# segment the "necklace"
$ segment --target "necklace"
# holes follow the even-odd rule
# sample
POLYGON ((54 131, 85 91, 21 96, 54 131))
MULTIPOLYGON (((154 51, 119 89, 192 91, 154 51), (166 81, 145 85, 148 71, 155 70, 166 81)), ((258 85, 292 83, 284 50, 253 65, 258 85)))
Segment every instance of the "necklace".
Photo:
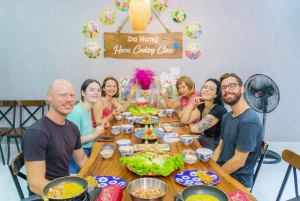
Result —
POLYGON ((204 108, 202 116, 203 119, 215 105, 216 104, 212 104, 212 106, 207 110, 204 108))

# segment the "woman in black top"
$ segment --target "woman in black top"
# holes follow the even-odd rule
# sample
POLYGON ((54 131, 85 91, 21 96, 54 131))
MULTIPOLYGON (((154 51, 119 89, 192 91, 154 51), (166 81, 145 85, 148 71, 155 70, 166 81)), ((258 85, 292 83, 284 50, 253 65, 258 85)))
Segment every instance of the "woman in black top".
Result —
POLYGON ((215 79, 211 78, 207 80, 202 88, 201 97, 195 98, 193 102, 189 105, 181 120, 181 122, 186 124, 190 124, 190 128, 192 133, 197 133, 201 134, 198 140, 202 146, 202 147, 207 148, 213 150, 218 146, 221 130, 221 124, 222 116, 227 113, 227 111, 223 104, 221 91, 220 88, 220 83, 215 79), (191 124, 195 120, 200 117, 200 121, 196 124, 191 124))

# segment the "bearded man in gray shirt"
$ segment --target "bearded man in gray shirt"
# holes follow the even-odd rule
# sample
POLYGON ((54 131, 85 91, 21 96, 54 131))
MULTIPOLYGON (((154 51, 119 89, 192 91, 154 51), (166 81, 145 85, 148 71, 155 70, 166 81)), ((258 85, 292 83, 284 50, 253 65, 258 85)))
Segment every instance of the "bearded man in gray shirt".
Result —
POLYGON ((222 96, 223 101, 231 107, 232 111, 224 115, 222 119, 220 141, 218 146, 215 150, 212 159, 218 163, 226 172, 241 183, 247 188, 251 188, 252 187, 254 172, 254 168, 260 154, 262 142, 262 127, 259 119, 257 115, 247 104, 243 96, 244 92, 244 87, 241 79, 236 74, 232 73, 230 74, 226 73, 220 77, 222 96))

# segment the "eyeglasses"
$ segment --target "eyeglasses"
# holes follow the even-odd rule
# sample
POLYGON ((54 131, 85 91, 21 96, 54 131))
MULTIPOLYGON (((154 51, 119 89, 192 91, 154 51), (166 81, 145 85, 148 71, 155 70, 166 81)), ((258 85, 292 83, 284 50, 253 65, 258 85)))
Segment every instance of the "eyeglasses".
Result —
POLYGON ((240 85, 237 83, 229 83, 231 84, 221 86, 221 90, 224 91, 227 89, 227 86, 229 90, 234 90, 235 89, 237 85, 240 85))

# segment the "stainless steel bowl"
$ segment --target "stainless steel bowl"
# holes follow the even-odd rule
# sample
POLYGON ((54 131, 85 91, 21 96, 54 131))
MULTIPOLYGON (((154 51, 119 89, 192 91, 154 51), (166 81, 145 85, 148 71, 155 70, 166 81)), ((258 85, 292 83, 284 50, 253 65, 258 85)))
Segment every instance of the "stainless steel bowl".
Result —
POLYGON ((158 179, 150 178, 142 178, 134 180, 128 184, 127 189, 131 197, 131 200, 134 201, 163 201, 168 190, 167 184, 164 182, 158 179), (159 197, 153 198, 140 198, 133 195, 132 196, 132 192, 138 188, 141 189, 145 189, 150 186, 154 188, 159 187, 161 192, 163 193, 163 195, 159 197))

